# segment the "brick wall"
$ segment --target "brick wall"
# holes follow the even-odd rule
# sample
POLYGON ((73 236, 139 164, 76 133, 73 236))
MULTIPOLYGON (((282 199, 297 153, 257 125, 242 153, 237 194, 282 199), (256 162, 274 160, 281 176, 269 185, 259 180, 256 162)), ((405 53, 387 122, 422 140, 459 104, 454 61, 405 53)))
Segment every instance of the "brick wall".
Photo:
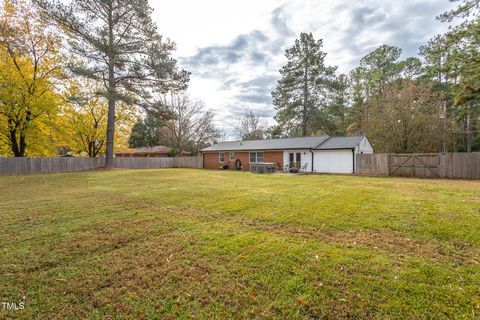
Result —
MULTIPOLYGON (((225 162, 220 164, 219 159, 219 152, 215 153, 204 153, 203 156, 204 164, 204 168, 209 169, 218 169, 224 165, 228 165, 230 169, 234 169, 236 160, 238 159, 242 162, 243 170, 249 171, 249 152, 235 152, 234 155, 235 155, 234 160, 229 160, 229 152, 225 152, 225 162)), ((264 162, 276 162, 280 169, 283 165, 283 151, 265 151, 264 154, 264 162)))
POLYGON ((267 162, 272 162, 277 163, 278 168, 279 168, 280 170, 283 165, 283 152, 281 151, 274 151, 270 152, 264 152, 264 161, 267 162))

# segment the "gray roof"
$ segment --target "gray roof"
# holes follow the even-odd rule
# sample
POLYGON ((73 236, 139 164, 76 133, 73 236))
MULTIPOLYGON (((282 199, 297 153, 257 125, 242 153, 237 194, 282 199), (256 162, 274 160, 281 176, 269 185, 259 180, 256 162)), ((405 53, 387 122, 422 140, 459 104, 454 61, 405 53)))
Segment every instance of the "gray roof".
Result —
POLYGON ((317 150, 340 149, 352 149, 356 147, 365 136, 363 135, 358 135, 360 136, 342 137, 330 137, 327 139, 322 143, 313 149, 317 150))
MULTIPOLYGON (((149 147, 142 147, 130 149, 128 151, 120 152, 115 152, 115 154, 167 154, 171 152, 172 148, 171 147, 161 146, 153 146, 149 147)), ((182 154, 190 154, 190 152, 183 151, 182 154)))
POLYGON ((316 137, 308 137, 288 138, 278 139, 258 140, 236 141, 221 142, 201 150, 202 152, 223 151, 264 150, 274 150, 297 149, 312 149, 314 148, 329 138, 328 136, 318 136, 316 137))

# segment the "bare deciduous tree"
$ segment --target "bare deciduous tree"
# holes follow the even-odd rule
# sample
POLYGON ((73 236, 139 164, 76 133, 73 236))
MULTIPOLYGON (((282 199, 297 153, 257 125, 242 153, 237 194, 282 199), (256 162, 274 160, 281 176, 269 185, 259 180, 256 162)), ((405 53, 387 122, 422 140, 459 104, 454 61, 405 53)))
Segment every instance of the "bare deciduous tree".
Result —
POLYGON ((213 113, 205 109, 205 105, 202 101, 190 98, 187 93, 183 92, 178 94, 170 94, 164 97, 164 104, 173 114, 173 119, 165 123, 165 125, 170 134, 173 146, 177 149, 177 153, 181 155, 183 151, 190 151, 193 155, 198 154, 201 149, 212 143, 219 137, 219 133, 213 123, 213 113))
POLYGON ((242 118, 238 119, 235 126, 235 130, 242 140, 256 140, 265 138, 268 127, 266 122, 259 117, 255 115, 253 111, 246 112, 242 118))

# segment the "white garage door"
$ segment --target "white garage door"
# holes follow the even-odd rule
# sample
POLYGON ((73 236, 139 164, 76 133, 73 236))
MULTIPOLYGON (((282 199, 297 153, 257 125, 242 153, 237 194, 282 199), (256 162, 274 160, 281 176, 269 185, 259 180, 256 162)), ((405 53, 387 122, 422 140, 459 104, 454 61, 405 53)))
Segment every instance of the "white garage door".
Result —
POLYGON ((326 150, 324 151, 314 151, 314 172, 333 173, 353 173, 353 154, 352 150, 326 150))

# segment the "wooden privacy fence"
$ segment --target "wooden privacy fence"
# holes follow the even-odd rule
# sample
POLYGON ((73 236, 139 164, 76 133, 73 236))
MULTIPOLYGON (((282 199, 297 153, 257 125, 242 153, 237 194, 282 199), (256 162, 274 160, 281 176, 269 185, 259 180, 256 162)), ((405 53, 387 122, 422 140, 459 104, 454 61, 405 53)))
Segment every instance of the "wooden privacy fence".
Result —
POLYGON ((385 175, 396 176, 416 177, 439 178, 468 179, 480 179, 480 153, 458 153, 436 154, 380 154, 358 154, 356 157, 356 172, 360 174, 385 175))
POLYGON ((124 157, 114 158, 114 164, 115 168, 140 169, 168 168, 203 168, 203 156, 197 156, 195 157, 173 157, 169 158, 165 157, 154 157, 150 158, 146 157, 124 157))
MULTIPOLYGON (((41 157, 36 158, 0 158, 0 175, 19 174, 50 173, 62 173, 89 170, 103 167, 105 162, 105 158, 84 158, 62 157, 41 157)), ((171 168, 203 168, 203 160, 201 156, 195 157, 161 158, 133 158, 114 158, 114 168, 140 169, 171 168)))
POLYGON ((101 167, 105 162, 105 158, 82 158, 42 157, 40 158, 0 158, 0 175, 36 173, 50 173, 73 172, 93 169, 101 167))

